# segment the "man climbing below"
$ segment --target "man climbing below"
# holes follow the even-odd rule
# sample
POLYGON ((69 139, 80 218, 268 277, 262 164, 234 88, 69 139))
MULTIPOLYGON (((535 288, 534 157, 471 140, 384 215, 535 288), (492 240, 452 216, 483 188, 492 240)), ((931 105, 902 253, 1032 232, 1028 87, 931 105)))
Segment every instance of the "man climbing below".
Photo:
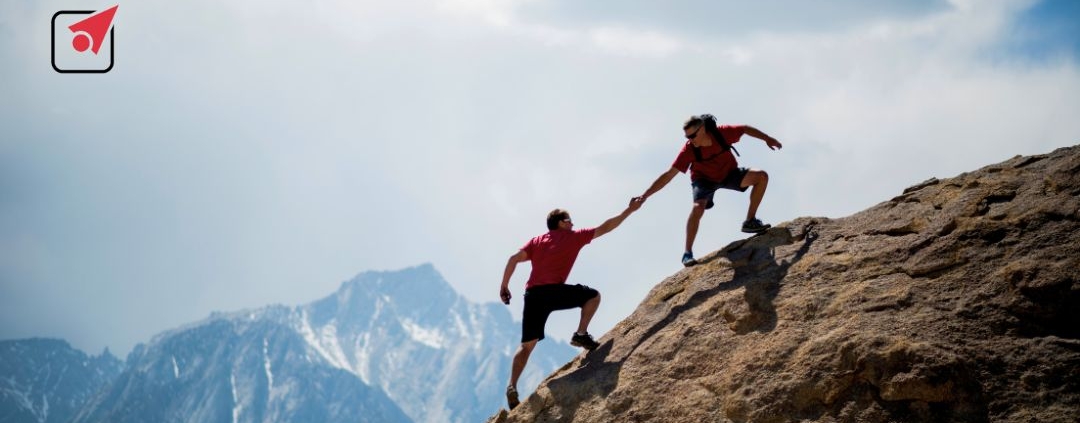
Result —
POLYGON ((683 125, 684 134, 687 140, 669 170, 660 175, 641 197, 642 201, 659 191, 679 173, 685 173, 689 168, 692 183, 693 205, 687 222, 685 250, 681 262, 687 267, 697 263, 692 251, 700 220, 706 210, 712 208, 715 190, 722 188, 744 192, 752 186, 749 208, 741 231, 748 233, 760 233, 772 227, 756 218, 756 212, 768 185, 768 175, 765 171, 739 167, 733 152, 738 153, 732 145, 744 134, 763 140, 769 148, 774 150, 783 147, 780 142, 757 129, 748 125, 717 125, 715 117, 710 114, 691 116, 683 125))
POLYGON ((568 212, 560 209, 552 210, 547 217, 548 232, 533 238, 508 260, 501 283, 500 297, 504 304, 509 304, 511 297, 508 283, 518 263, 532 260, 532 270, 525 289, 521 342, 513 359, 510 379, 506 392, 508 406, 512 409, 519 404, 517 382, 537 342, 544 338, 544 330, 548 316, 553 311, 581 307, 581 314, 577 331, 571 336, 571 345, 593 350, 599 345, 587 331, 588 326, 600 303, 600 293, 585 285, 567 285, 566 281, 580 250, 593 240, 615 229, 631 214, 640 208, 644 200, 640 198, 634 198, 622 213, 607 220, 595 228, 573 230, 573 224, 568 212))

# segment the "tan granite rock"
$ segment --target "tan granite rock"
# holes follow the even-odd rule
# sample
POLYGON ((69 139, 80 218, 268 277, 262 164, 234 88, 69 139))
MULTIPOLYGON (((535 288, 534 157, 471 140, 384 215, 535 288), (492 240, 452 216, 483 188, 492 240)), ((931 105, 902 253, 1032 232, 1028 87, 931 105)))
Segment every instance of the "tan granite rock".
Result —
POLYGON ((945 180, 932 179, 909 188, 902 195, 844 219, 799 218, 700 258, 703 264, 680 271, 656 285, 635 312, 601 338, 599 349, 579 356, 552 375, 512 413, 499 412, 489 422, 1074 422, 1080 420, 1080 145, 1037 156, 1019 157, 945 180))

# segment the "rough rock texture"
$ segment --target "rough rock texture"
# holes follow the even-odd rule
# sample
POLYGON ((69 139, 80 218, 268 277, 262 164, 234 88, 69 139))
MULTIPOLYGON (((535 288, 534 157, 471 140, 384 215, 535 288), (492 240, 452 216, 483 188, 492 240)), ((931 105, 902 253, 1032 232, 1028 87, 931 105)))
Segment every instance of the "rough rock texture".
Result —
POLYGON ((550 377, 512 413, 500 412, 490 422, 913 422, 1077 422, 1080 412, 1080 145, 1040 156, 1020 157, 946 180, 932 179, 907 189, 902 195, 844 219, 800 218, 702 257, 704 263, 672 275, 654 288, 636 311, 602 338, 599 349, 579 356, 550 377))

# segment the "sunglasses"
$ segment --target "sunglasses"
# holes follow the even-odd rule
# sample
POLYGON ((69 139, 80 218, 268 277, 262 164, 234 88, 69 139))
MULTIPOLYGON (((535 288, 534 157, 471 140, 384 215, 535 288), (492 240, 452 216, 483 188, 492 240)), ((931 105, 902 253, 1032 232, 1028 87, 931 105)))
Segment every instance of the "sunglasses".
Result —
POLYGON ((685 135, 687 139, 695 139, 702 127, 700 125, 693 133, 687 134, 685 135))

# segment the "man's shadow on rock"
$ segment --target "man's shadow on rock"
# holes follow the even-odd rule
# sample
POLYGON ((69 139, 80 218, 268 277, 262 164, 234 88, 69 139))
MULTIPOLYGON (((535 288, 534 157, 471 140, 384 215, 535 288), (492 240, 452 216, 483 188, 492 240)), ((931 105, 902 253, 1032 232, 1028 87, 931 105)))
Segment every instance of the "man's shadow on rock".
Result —
MULTIPOLYGON (((735 272, 731 280, 693 294, 685 303, 674 306, 664 317, 656 322, 640 337, 635 345, 620 359, 608 361, 614 345, 614 340, 610 339, 581 359, 577 368, 563 375, 548 381, 547 385, 552 393, 592 391, 596 396, 607 397, 617 385, 620 369, 627 358, 633 355, 642 344, 675 321, 686 311, 693 309, 721 292, 746 287, 745 296, 749 311, 745 316, 735 317, 734 331, 741 336, 754 331, 769 332, 776 328, 777 317, 773 301, 779 293, 781 282, 786 276, 791 266, 802 259, 818 236, 812 222, 802 228, 802 232, 795 237, 788 228, 773 228, 764 233, 731 243, 720 251, 699 261, 698 266, 704 266, 720 258, 726 258, 735 272), (775 248, 802 241, 802 245, 790 259, 777 263, 775 259, 775 248)), ((730 314, 723 317, 730 319, 730 314)))
POLYGON ((734 274, 730 282, 721 285, 729 285, 729 289, 745 287, 744 295, 749 313, 740 316, 730 312, 725 313, 724 317, 733 323, 732 328, 739 336, 752 332, 770 332, 776 328, 777 316, 774 301, 780 290, 781 284, 788 274, 790 267, 802 259, 818 236, 814 229, 814 223, 808 223, 796 239, 787 228, 775 228, 763 234, 733 243, 716 254, 706 259, 706 264, 723 256, 729 261, 734 274), (775 255, 775 249, 780 246, 791 245, 801 240, 800 248, 787 261, 777 262, 775 255))

